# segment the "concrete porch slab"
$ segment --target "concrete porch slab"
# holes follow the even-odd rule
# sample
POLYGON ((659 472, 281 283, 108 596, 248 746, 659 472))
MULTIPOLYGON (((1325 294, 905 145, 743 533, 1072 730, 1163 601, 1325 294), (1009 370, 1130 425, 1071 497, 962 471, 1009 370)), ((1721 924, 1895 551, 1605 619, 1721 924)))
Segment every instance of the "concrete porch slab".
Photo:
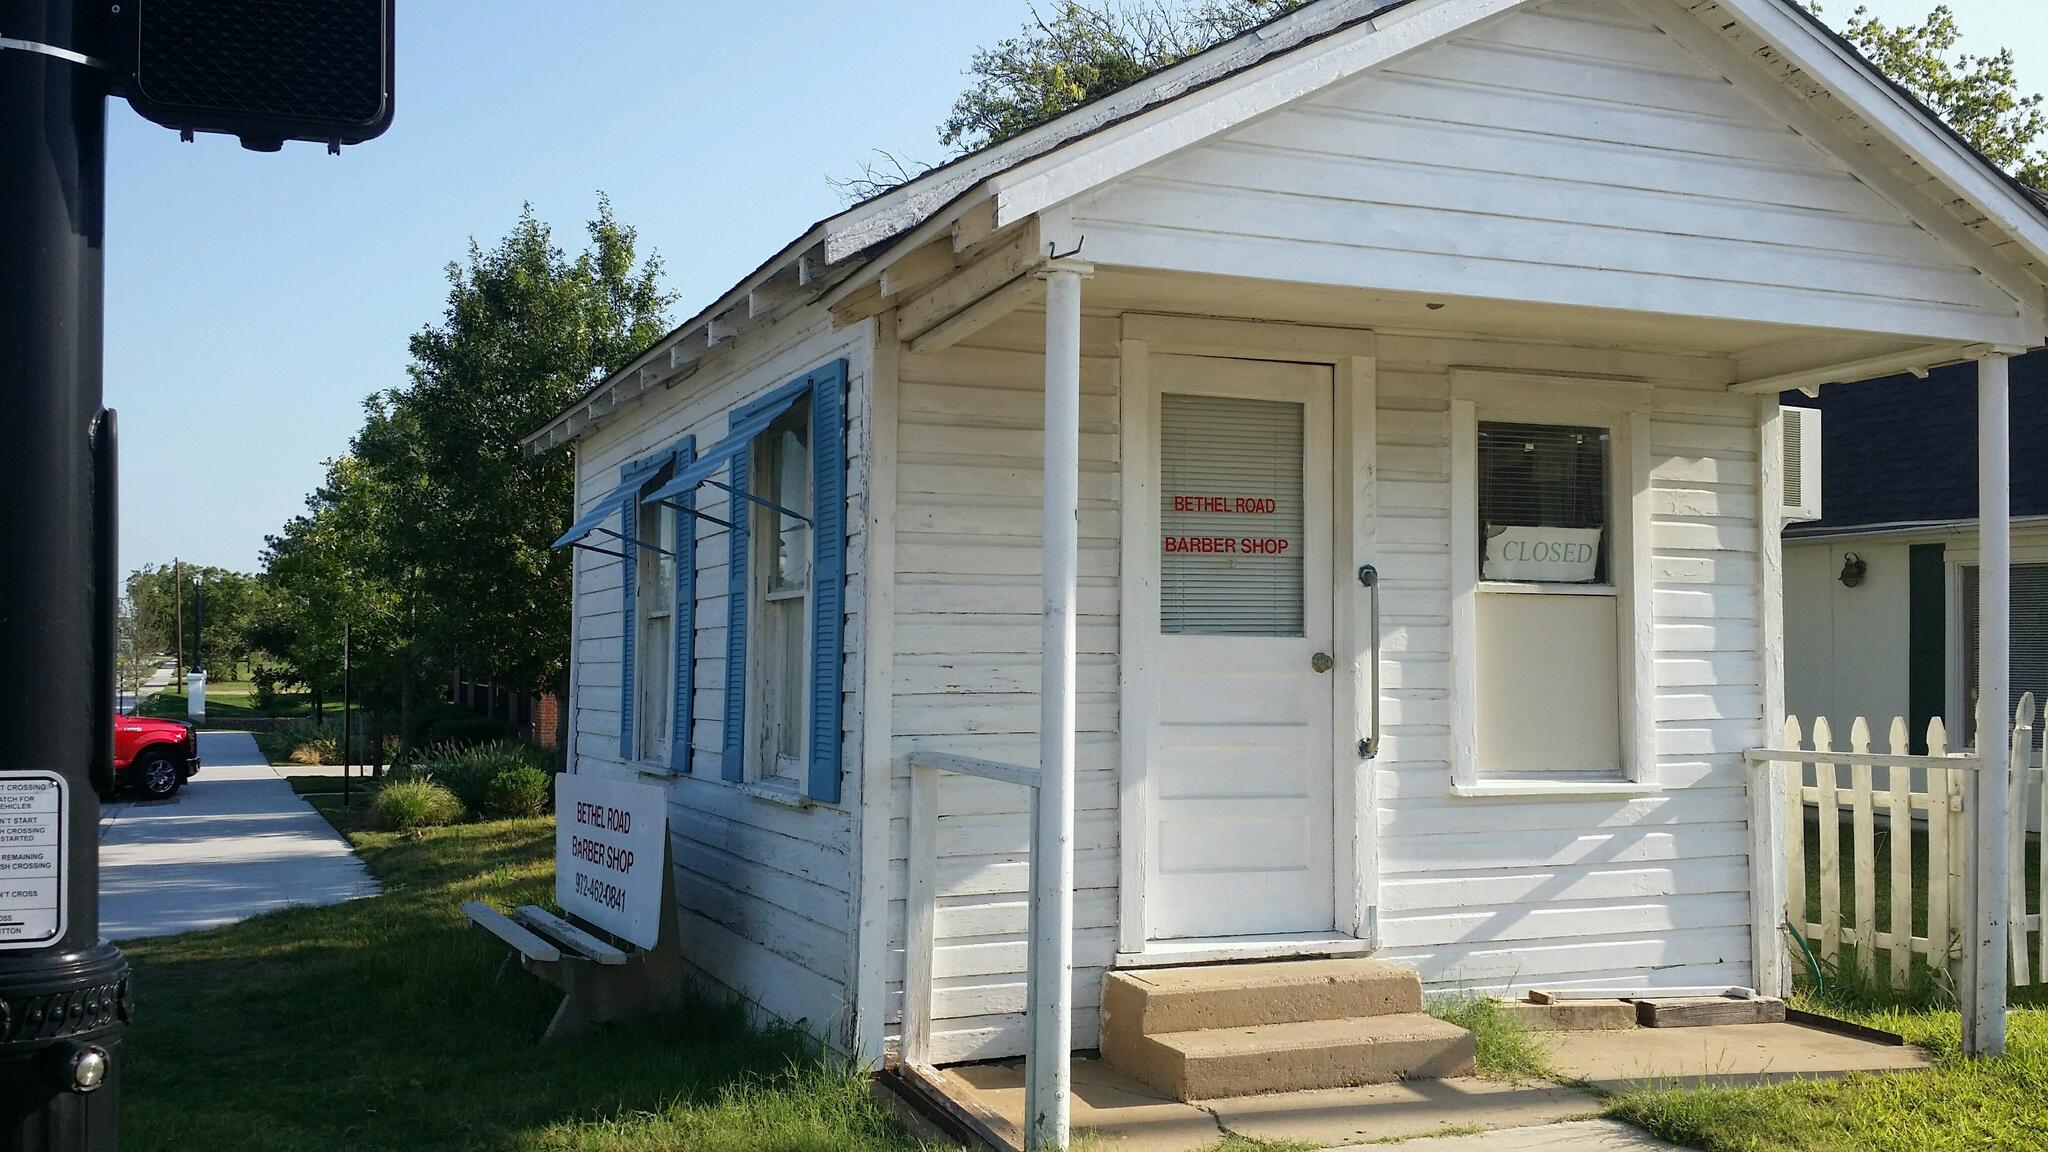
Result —
POLYGON ((1925 1069, 1933 1062, 1923 1050, 1909 1045, 1892 1046, 1793 1023, 1759 1023, 1675 1029, 1642 1029, 1584 1033, 1547 1033, 1536 1036, 1561 1074, 1613 1093, 1647 1081, 1688 1085, 1762 1083, 1794 1078, 1827 1076, 1850 1071, 1925 1069))
MULTIPOLYGON (((1584 1092, 1548 1084, 1515 1085, 1469 1077, 1208 1100, 1197 1106, 1176 1101, 1094 1059, 1077 1057, 1073 1064, 1074 1092, 1072 1122, 1076 1132, 1092 1132, 1104 1148, 1125 1152, 1189 1152, 1214 1144, 1228 1132, 1267 1141, 1292 1141, 1331 1146, 1430 1135, 1447 1131, 1537 1125, 1598 1112, 1599 1100, 1584 1092)), ((949 1084, 1016 1124, 1022 1121, 1025 1072, 1020 1061, 992 1064, 959 1066, 943 1070, 949 1084)))

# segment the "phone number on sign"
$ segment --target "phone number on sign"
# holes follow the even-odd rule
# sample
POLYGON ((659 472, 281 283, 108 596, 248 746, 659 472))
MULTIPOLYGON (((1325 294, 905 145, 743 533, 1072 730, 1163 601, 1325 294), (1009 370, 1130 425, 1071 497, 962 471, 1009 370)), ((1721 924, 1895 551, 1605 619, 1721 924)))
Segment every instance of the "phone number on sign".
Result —
POLYGON ((627 901, 627 892, 624 888, 578 872, 575 876, 574 888, 578 897, 590 900, 603 907, 624 913, 627 901))

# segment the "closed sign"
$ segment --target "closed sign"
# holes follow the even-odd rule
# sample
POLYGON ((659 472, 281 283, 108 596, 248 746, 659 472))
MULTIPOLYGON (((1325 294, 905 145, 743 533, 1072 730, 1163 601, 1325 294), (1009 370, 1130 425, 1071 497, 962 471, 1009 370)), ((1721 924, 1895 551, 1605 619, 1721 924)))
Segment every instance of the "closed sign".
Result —
POLYGON ((1597 578, 1602 528, 1585 529, 1521 526, 1489 527, 1483 569, 1483 579, 1501 581, 1564 583, 1588 583, 1597 578))
POLYGON ((656 945, 660 921, 665 840, 666 795, 659 787, 566 773, 556 775, 556 900, 564 911, 647 949, 656 945))

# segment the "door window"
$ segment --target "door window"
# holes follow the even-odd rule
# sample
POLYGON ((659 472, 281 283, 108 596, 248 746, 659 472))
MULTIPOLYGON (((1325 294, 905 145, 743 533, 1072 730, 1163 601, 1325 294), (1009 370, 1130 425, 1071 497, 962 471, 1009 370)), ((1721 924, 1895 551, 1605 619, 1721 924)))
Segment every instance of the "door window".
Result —
POLYGON ((1304 408, 1292 402, 1168 393, 1161 396, 1161 632, 1168 634, 1299 636, 1304 635, 1303 502, 1304 408))

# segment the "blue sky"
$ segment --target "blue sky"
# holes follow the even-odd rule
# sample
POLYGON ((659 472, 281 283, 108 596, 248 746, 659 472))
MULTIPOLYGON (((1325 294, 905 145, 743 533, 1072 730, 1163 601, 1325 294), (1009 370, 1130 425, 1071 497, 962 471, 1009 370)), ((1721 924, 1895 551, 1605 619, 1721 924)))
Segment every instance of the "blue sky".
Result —
MULTIPOLYGON (((733 5, 620 0, 572 5, 525 0, 436 0, 400 4, 397 122, 386 136, 333 158, 305 143, 265 156, 212 136, 187 145, 116 103, 110 114, 106 395, 122 416, 122 566, 183 560, 253 569, 265 536, 292 515, 358 426, 363 396, 404 380, 407 337, 442 312, 445 264, 462 256, 471 237, 493 243, 528 200, 573 252, 600 190, 665 260, 677 318, 689 314, 841 201, 825 177, 853 173, 872 147, 940 159, 934 128, 951 104, 972 48, 1013 32, 1028 13, 1025 0, 866 4, 805 0, 733 5)), ((1952 0, 1974 51, 2010 45, 2031 88, 2048 87, 2048 21, 2022 11, 2038 0, 1952 0)), ((1917 20, 1933 0, 1865 0, 1883 18, 1917 20)), ((1826 17, 1838 23, 1855 5, 1828 4, 1826 17)))

